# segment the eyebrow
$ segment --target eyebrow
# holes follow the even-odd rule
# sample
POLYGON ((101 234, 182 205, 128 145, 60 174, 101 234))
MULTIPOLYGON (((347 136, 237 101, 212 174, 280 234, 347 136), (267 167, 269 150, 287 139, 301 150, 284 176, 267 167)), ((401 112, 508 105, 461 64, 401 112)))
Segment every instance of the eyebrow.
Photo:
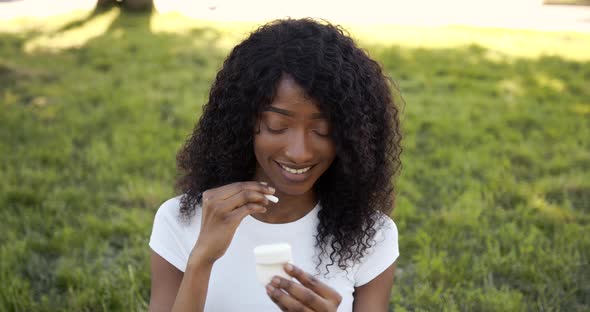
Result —
MULTIPOLYGON (((272 106, 270 106, 263 110, 266 111, 270 111, 274 112, 290 117, 294 117, 295 115, 295 113, 291 111, 279 108, 272 106)), ((319 112, 321 113, 315 113, 311 114, 311 119, 319 119, 326 118, 326 117, 323 113, 319 112)))

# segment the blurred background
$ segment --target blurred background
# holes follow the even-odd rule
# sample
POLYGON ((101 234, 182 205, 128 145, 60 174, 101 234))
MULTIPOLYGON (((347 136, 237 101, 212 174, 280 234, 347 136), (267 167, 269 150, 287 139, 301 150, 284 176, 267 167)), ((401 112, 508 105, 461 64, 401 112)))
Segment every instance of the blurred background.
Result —
POLYGON ((212 81, 231 48, 262 23, 280 17, 317 17, 342 25, 365 51, 378 61, 398 85, 404 136, 403 169, 397 181, 399 197, 392 216, 400 229, 400 255, 390 307, 393 311, 590 311, 590 127, 590 0, 405 1, 397 0, 334 1, 198 1, 88 0, 72 1, 0 0, 0 282, 0 311, 146 311, 149 301, 149 238, 154 215, 160 204, 174 195, 175 155, 198 119, 212 81))

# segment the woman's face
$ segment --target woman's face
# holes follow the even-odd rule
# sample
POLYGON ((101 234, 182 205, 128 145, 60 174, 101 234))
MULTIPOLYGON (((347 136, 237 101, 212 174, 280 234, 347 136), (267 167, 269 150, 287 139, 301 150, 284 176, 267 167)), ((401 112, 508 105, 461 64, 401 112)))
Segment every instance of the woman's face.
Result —
POLYGON ((281 193, 291 195, 301 195, 310 191, 317 180, 329 167, 335 158, 335 145, 330 134, 330 124, 313 99, 306 98, 304 90, 289 76, 284 75, 279 82, 275 98, 268 108, 262 113, 257 125, 259 132, 254 135, 254 150, 257 161, 256 178, 265 179, 281 193))

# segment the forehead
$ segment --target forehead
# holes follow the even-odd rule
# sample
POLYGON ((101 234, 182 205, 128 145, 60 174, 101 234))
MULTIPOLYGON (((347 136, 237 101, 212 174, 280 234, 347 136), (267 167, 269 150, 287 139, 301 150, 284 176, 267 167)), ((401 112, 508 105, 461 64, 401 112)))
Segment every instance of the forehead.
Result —
POLYGON ((318 117, 321 112, 317 101, 306 94, 305 90, 300 86, 288 75, 283 75, 277 85, 275 97, 269 106, 273 107, 267 110, 278 112, 274 108, 284 111, 289 111, 293 117, 299 116, 300 117, 318 117))

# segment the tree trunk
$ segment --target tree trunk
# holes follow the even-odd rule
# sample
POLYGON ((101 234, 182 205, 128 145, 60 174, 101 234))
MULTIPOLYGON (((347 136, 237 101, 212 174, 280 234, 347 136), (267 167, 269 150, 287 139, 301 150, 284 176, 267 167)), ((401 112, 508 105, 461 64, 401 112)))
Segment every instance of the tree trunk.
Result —
POLYGON ((97 0, 96 5, 96 9, 100 10, 107 9, 112 7, 117 6, 121 7, 124 11, 139 12, 151 12, 154 8, 153 0, 97 0))

